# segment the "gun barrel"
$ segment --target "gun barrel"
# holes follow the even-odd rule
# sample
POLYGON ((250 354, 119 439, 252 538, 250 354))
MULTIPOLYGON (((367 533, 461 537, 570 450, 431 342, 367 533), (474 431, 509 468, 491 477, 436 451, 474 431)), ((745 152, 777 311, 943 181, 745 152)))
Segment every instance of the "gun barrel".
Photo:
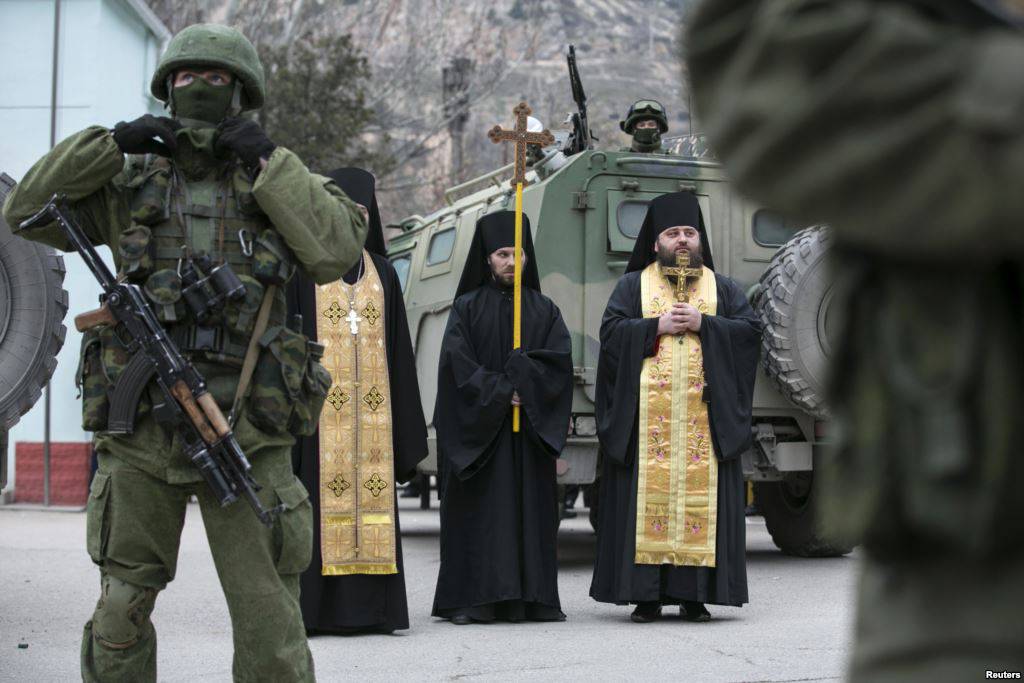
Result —
POLYGON ((62 230, 74 250, 80 254, 87 266, 94 274, 104 290, 108 292, 118 284, 114 276, 95 250, 91 242, 78 225, 67 216, 66 195, 56 193, 37 213, 19 224, 19 230, 31 230, 56 222, 62 230))

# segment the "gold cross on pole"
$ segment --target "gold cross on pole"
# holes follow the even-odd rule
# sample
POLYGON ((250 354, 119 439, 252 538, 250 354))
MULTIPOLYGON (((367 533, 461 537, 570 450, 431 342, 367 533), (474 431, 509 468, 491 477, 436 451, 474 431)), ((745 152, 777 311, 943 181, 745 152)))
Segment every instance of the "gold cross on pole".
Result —
MULTIPOLYGON (((528 117, 533 112, 526 102, 520 102, 513 110, 515 129, 507 130, 496 124, 487 134, 493 143, 513 141, 515 145, 515 170, 511 183, 516 189, 515 220, 515 245, 513 311, 513 349, 521 348, 522 233, 522 210, 523 188, 526 181, 525 176, 527 144, 536 144, 546 146, 554 143, 554 136, 546 129, 539 133, 527 132, 528 117)), ((520 413, 519 406, 513 406, 512 423, 513 432, 520 432, 520 413)))
POLYGON ((511 130, 504 129, 498 124, 489 130, 488 135, 492 142, 497 143, 512 141, 515 145, 515 167, 511 185, 527 184, 525 179, 527 144, 537 144, 543 146, 554 144, 555 138, 547 128, 540 132, 528 132, 527 128, 528 118, 532 111, 526 102, 520 102, 513 110, 515 121, 515 128, 511 130))
POLYGON ((687 283, 688 279, 699 278, 702 274, 702 268, 691 267, 691 254, 687 251, 676 253, 676 267, 663 267, 662 271, 665 275, 677 278, 675 289, 675 295, 678 302, 689 303, 689 294, 687 288, 687 283))

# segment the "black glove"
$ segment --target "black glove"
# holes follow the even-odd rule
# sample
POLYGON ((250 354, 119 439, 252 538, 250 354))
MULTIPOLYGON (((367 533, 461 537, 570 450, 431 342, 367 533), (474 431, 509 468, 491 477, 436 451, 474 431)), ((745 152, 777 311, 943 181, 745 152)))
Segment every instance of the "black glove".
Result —
POLYGON ((157 117, 147 114, 131 122, 118 122, 112 132, 113 139, 124 154, 143 154, 152 153, 166 157, 171 157, 176 149, 177 145, 175 132, 183 126, 179 121, 166 117, 157 117))
POLYGON ((233 152, 244 164, 253 169, 258 169, 261 158, 268 159, 276 147, 256 121, 237 117, 224 119, 217 127, 219 134, 214 144, 215 152, 222 154, 227 151, 233 152))

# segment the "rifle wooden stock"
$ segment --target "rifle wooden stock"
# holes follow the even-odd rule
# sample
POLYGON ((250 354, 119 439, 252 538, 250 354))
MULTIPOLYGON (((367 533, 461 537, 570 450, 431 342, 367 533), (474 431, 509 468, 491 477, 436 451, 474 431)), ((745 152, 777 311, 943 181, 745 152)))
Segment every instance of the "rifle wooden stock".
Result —
POLYGON ((80 314, 75 317, 75 324, 77 331, 84 332, 101 325, 115 325, 117 321, 108 307, 105 305, 97 309, 80 314))
POLYGON ((179 381, 169 389, 175 398, 185 411, 189 419, 199 432, 203 440, 208 444, 214 444, 219 438, 212 428, 203 411, 197 403, 185 381, 179 381))

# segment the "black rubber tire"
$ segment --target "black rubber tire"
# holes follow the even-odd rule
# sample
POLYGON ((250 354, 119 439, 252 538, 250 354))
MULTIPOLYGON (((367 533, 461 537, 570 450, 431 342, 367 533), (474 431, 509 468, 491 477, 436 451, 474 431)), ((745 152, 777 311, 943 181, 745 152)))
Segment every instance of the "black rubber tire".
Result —
POLYGON ((765 520, 766 526, 776 546, 785 554, 802 557, 838 557, 852 552, 853 546, 840 543, 825 537, 821 531, 816 510, 815 497, 816 488, 813 472, 802 472, 788 475, 786 480, 773 482, 755 482, 754 486, 756 503, 765 520))
MULTIPOLYGON (((63 321, 68 308, 68 292, 62 288, 65 272, 63 260, 54 249, 13 235, 8 225, 0 217, 0 428, 9 429, 37 402, 56 367, 56 357, 65 340, 66 330, 63 321)), ((13 185, 8 175, 0 174, 0 207, 13 185)))
POLYGON ((798 408, 818 418, 828 418, 824 387, 830 345, 826 331, 832 286, 827 271, 827 254, 830 240, 827 226, 815 226, 799 232, 778 251, 763 274, 752 304, 764 327, 762 339, 762 363, 767 376, 784 396, 798 408))

